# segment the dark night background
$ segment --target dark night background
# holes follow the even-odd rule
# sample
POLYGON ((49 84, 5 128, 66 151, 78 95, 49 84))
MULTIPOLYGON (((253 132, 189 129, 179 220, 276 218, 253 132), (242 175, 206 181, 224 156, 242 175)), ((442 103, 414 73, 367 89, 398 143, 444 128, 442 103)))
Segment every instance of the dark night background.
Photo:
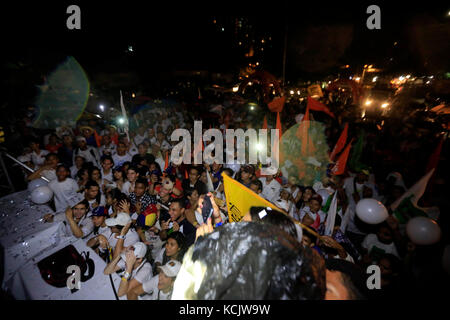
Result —
MULTIPOLYGON (((110 67, 109 61, 116 69, 127 66, 138 68, 140 72, 187 68, 226 71, 242 62, 233 40, 232 17, 246 16, 256 35, 268 33, 272 35, 272 45, 264 55, 265 68, 277 75, 281 75, 284 34, 286 23, 288 28, 288 57, 287 76, 292 79, 313 72, 328 72, 340 64, 370 63, 390 67, 394 70, 412 68, 425 72, 436 67, 425 65, 431 50, 442 52, 448 57, 448 43, 443 43, 436 32, 434 38, 417 34, 416 28, 425 30, 431 26, 446 26, 446 30, 440 31, 448 37, 449 6, 432 1, 410 2, 399 1, 383 2, 274 2, 207 2, 194 3, 178 2, 148 2, 126 1, 116 2, 92 1, 52 2, 17 2, 3 7, 1 21, 3 52, 11 60, 22 58, 51 65, 53 56, 70 54, 75 56, 88 71, 110 67), (64 12, 69 4, 78 4, 81 9, 82 30, 67 30, 65 24, 68 15, 64 12), (367 30, 366 25, 366 7, 371 4, 378 4, 381 9, 382 30, 367 30), (319 55, 328 46, 327 57, 313 63, 325 65, 329 68, 310 66, 313 54, 319 55), (136 55, 132 62, 123 60, 126 49, 132 43, 136 55), (216 18, 226 29, 221 33, 211 21, 216 18), (314 52, 300 54, 305 45, 314 52), (327 30, 311 30, 311 27, 323 27, 327 30), (307 35, 312 33, 314 41, 308 40, 307 35), (389 63, 388 57, 394 57, 394 62, 389 63)), ((448 61, 440 61, 433 64, 448 66, 448 61)))

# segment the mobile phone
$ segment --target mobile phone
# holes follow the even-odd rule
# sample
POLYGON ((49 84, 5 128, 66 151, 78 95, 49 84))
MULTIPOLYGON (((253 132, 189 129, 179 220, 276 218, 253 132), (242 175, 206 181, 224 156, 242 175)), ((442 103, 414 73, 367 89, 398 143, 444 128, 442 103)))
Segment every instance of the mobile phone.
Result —
POLYGON ((210 218, 213 212, 213 209, 212 204, 210 198, 207 196, 205 196, 203 201, 202 214, 203 219, 204 223, 207 223, 208 218, 210 218))

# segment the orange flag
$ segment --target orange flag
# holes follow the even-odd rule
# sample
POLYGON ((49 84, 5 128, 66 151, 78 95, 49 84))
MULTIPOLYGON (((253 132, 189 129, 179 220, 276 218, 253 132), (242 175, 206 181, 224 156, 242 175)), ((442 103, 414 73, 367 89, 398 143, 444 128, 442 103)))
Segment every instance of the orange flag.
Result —
POLYGON ((332 173, 335 175, 340 175, 344 173, 345 171, 348 158, 353 140, 353 138, 339 157, 335 165, 332 170, 332 173))
POLYGON ((102 146, 101 145, 101 143, 102 137, 98 134, 96 130, 94 130, 94 135, 97 146, 98 147, 102 146))
POLYGON ((267 117, 265 114, 264 119, 264 120, 263 124, 262 129, 267 129, 268 127, 267 121, 267 117))
POLYGON ((277 129, 279 130, 279 136, 281 140, 282 132, 282 128, 280 118, 280 114, 281 113, 277 112, 276 128, 277 129))
POLYGON ((268 107, 271 112, 282 112, 286 99, 285 95, 281 97, 277 97, 275 98, 270 102, 268 103, 268 107))
POLYGON ((312 151, 313 149, 312 143, 311 139, 308 134, 309 126, 309 105, 308 103, 305 114, 303 118, 298 127, 296 135, 301 139, 301 151, 303 156, 306 156, 308 152, 312 151), (309 149, 308 145, 310 145, 309 149))
POLYGON ((333 162, 337 154, 339 154, 344 147, 347 140, 348 134, 348 123, 346 123, 346 124, 330 156, 330 160, 333 162))
POLYGON ((308 107, 312 110, 324 112, 328 114, 330 116, 334 118, 335 118, 335 115, 331 112, 327 106, 317 100, 314 99, 309 96, 307 98, 307 103, 308 107))

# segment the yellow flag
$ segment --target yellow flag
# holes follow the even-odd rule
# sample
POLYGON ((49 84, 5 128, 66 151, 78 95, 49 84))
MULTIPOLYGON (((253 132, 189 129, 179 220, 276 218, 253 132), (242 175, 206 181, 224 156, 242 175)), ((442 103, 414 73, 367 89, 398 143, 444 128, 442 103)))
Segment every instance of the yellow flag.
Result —
POLYGON ((241 221, 245 214, 249 211, 251 207, 256 206, 269 207, 273 209, 281 211, 281 210, 271 203, 261 197, 251 190, 222 172, 223 181, 224 185, 224 189, 228 212, 230 222, 237 222, 241 221))
MULTIPOLYGON (((252 206, 261 207, 269 207, 275 210, 282 212, 287 215, 287 213, 270 202, 266 200, 242 184, 223 173, 222 173, 225 195, 229 218, 229 222, 240 222, 252 206)), ((292 219, 294 223, 296 223, 316 236, 319 237, 318 233, 294 219, 292 219)))

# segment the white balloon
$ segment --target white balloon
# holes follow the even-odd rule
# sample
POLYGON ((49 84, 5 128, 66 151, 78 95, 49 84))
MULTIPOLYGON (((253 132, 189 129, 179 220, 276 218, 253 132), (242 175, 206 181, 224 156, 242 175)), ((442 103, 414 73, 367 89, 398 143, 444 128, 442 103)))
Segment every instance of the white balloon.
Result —
POLYGON ((31 195, 31 199, 33 203, 38 204, 43 204, 48 202, 52 199, 53 195, 53 193, 51 189, 47 186, 40 186, 32 191, 31 195))
POLYGON ((325 189, 319 189, 318 191, 317 189, 317 194, 319 194, 322 198, 323 202, 322 200, 322 206, 324 206, 325 205, 327 201, 329 196, 332 194, 329 190, 325 189))
POLYGON ((369 199, 363 199, 358 202, 356 206, 356 213, 359 218, 364 222, 368 224, 378 224, 386 220, 388 216, 388 212, 385 206, 379 201, 375 199, 367 198, 369 199))
POLYGON ((435 243, 439 241, 441 236, 441 230, 438 224, 433 220, 429 218, 425 217, 414 217, 409 220, 406 226, 406 231, 408 236, 412 242, 418 245, 430 245, 435 243))
POLYGON ((442 265, 445 271, 449 274, 450 274, 450 244, 445 247, 442 260, 442 265))
POLYGON ((37 178, 39 179, 35 179, 29 182, 28 186, 28 190, 30 193, 35 189, 41 186, 47 186, 48 184, 49 183, 41 178, 37 178))

